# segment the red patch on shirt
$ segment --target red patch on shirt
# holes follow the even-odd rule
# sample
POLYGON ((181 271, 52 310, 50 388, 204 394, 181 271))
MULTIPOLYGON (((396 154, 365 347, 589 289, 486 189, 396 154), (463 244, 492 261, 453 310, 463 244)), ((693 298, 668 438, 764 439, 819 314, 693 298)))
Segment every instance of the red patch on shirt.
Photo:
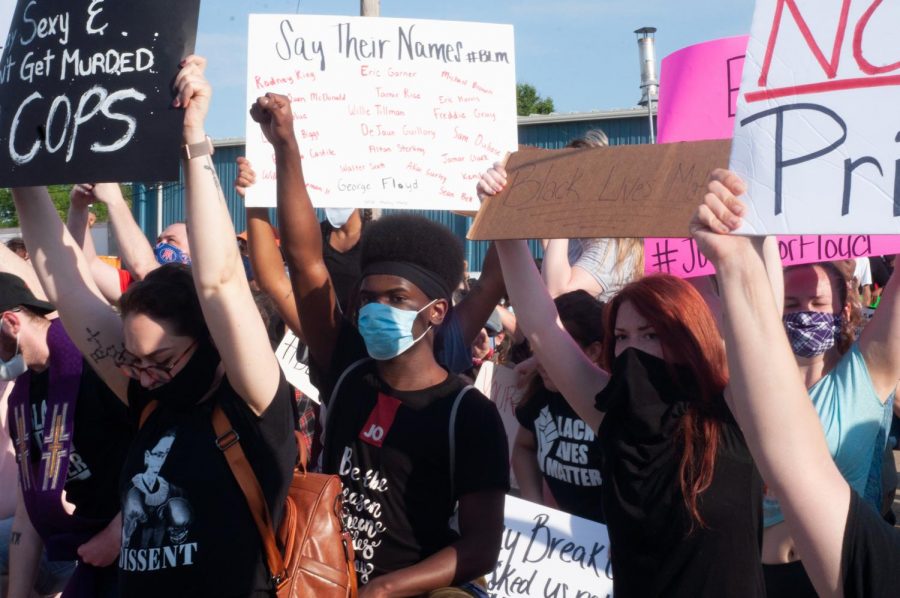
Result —
POLYGON ((377 399, 377 403, 363 427, 359 435, 360 440, 369 444, 380 448, 389 431, 393 424, 398 409, 401 403, 398 399, 379 393, 377 399))

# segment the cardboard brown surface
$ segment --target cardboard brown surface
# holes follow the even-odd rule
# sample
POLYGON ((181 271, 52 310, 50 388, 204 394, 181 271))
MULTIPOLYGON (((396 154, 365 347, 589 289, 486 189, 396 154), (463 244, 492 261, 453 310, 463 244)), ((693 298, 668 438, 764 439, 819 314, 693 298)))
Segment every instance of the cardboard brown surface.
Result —
POLYGON ((484 202, 467 237, 473 240, 546 238, 646 237, 687 237, 689 220, 702 199, 710 170, 728 166, 731 142, 726 140, 654 145, 635 145, 585 149, 545 150, 530 148, 518 151, 511 156, 507 165, 508 183, 503 192, 484 202))

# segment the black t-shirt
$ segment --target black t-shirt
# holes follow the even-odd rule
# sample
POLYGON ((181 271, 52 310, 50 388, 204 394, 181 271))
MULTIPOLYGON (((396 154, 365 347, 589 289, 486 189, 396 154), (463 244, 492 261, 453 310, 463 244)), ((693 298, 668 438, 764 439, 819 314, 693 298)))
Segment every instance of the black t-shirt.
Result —
POLYGON ((680 424, 687 411, 689 396, 673 384, 664 361, 632 349, 617 359, 611 382, 597 397, 597 408, 606 413, 598 432, 603 454, 603 503, 610 539, 616 598, 664 596, 755 597, 766 595, 760 562, 762 483, 740 430, 727 411, 721 414, 721 428, 711 486, 699 496, 699 511, 705 525, 695 523, 683 500, 679 470, 683 450, 679 433, 680 424))
MULTIPOLYGON (((110 520, 119 512, 118 484, 120 474, 134 431, 125 406, 84 360, 73 421, 74 434, 65 487, 66 499, 76 507, 75 514, 89 519, 110 520)), ((30 455, 35 462, 40 461, 42 438, 45 423, 50 372, 49 368, 41 373, 30 372, 29 402, 32 430, 30 455)))
POLYGON ((845 597, 876 598, 897 596, 900 591, 900 532, 885 522, 874 509, 861 499, 856 492, 851 491, 851 499, 844 533, 841 568, 843 579, 845 597))
POLYGON ((883 257, 877 256, 869 256, 872 278, 874 283, 880 288, 884 288, 889 280, 891 275, 891 271, 883 257))
MULTIPOLYGON (((362 585, 374 578, 415 564, 453 543, 458 537, 448 524, 459 496, 490 489, 505 492, 509 489, 509 465, 506 435, 496 406, 475 389, 468 390, 460 401, 455 426, 455 472, 451 489, 449 420, 453 403, 466 383, 452 374, 444 382, 424 390, 405 392, 391 389, 378 377, 375 361, 369 360, 352 371, 342 382, 334 402, 328 408, 324 460, 325 472, 340 475, 344 486, 344 520, 354 540, 358 578, 362 585)), ((360 343, 350 340, 357 330, 345 323, 331 368, 323 374, 330 388, 349 365, 366 355, 360 343)))
POLYGON ((320 223, 323 246, 323 258, 334 288, 337 299, 342 309, 346 313, 351 292, 359 280, 361 271, 359 263, 360 249, 359 242, 346 252, 339 252, 330 245, 330 235, 336 229, 326 220, 320 223))
MULTIPOLYGON (((127 459, 120 490, 123 519, 123 537, 119 565, 120 590, 124 597, 195 596, 227 597, 272 596, 260 535, 241 491, 221 451, 216 446, 212 418, 213 405, 219 403, 239 436, 241 446, 260 484, 277 530, 297 456, 292 417, 292 393, 283 376, 274 399, 262 416, 256 416, 225 378, 210 400, 183 410, 159 405, 138 432, 127 459)), ((129 391, 130 414, 136 423, 148 401, 140 386, 132 381, 129 391)))
POLYGON ((521 426, 536 436, 538 465, 560 509, 577 516, 604 523, 601 494, 601 461, 600 444, 594 432, 572 409, 561 394, 550 391, 542 387, 528 401, 516 408, 515 415, 521 426))

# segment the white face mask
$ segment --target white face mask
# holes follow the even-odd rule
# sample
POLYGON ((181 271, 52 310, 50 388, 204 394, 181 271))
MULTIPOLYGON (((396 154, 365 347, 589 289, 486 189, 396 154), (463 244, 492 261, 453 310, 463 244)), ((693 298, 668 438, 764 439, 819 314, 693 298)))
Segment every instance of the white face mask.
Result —
POLYGON ((28 369, 23 356, 19 351, 19 338, 17 333, 16 338, 16 348, 14 356, 7 361, 0 360, 0 380, 12 380, 25 373, 28 369))
POLYGON ((326 218, 333 228, 340 228, 349 221, 349 220, 352 215, 355 208, 325 208, 325 212, 326 218))

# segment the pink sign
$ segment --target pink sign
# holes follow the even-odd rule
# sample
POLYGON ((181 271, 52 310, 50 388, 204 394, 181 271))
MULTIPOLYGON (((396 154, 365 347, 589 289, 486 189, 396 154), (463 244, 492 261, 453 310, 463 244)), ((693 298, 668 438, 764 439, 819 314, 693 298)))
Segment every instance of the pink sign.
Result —
MULTIPOLYGON (((850 235, 828 236, 802 235, 778 237, 782 263, 786 266, 800 264, 849 259, 874 255, 888 255, 900 253, 900 235, 850 235)), ((661 272, 684 278, 689 278, 714 274, 714 269, 705 257, 699 252, 693 239, 647 238, 645 242, 645 273, 661 272)))
POLYGON ((658 109, 658 141, 662 143, 731 138, 734 128, 734 118, 748 40, 748 35, 710 41, 690 46, 677 51, 664 58, 661 65, 660 95, 658 109))

